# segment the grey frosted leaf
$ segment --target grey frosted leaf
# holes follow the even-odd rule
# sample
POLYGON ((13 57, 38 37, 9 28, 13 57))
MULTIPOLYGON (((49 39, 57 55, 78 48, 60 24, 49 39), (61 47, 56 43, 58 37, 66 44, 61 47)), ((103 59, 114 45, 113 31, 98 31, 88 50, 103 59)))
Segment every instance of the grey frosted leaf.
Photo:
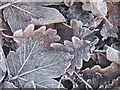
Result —
MULTIPOLYGON (((53 43, 52 42, 53 45, 51 46, 55 49, 57 49, 61 50, 60 47, 61 49, 60 45, 61 46, 66 48, 67 52, 68 50, 73 56, 74 54, 74 57, 71 62, 73 66, 74 64, 79 70, 83 65, 83 60, 88 61, 90 59, 90 55, 91 51, 95 48, 93 48, 95 43, 93 42, 91 42, 87 40, 80 39, 79 37, 73 36, 72 38, 72 42, 67 40, 64 41, 64 46, 63 44, 59 44, 60 46, 58 46, 58 44, 57 45, 53 43)), ((63 50, 65 49, 62 49, 62 51, 63 50)))
POLYGON ((0 70, 1 68, 3 72, 6 72, 7 68, 6 70, 6 61, 2 47, 1 43, 0 45, 0 70))
POLYGON ((13 83, 6 81, 5 80, 2 84, 2 88, 11 88, 17 90, 19 90, 18 87, 16 87, 13 83))
POLYGON ((71 63, 77 67, 79 69, 81 69, 83 65, 83 61, 82 54, 79 52, 74 52, 74 58, 71 63))
POLYGON ((94 33, 94 32, 100 30, 98 29, 89 30, 91 29, 86 27, 82 27, 83 25, 83 23, 82 22, 75 19, 72 19, 70 22, 70 24, 74 30, 73 29, 74 36, 81 37, 79 38, 84 38, 94 33))
POLYGON ((74 49, 73 42, 69 41, 70 40, 65 40, 64 43, 65 46, 68 51, 72 51, 73 53, 74 49))
POLYGON ((24 90, 27 90, 29 88, 33 89, 31 90, 36 90, 36 86, 34 82, 35 81, 28 81, 24 86, 24 90), (26 88, 27 89, 25 89, 25 88, 26 88))
POLYGON ((25 79, 28 81, 34 81, 36 85, 44 87, 54 88, 58 86, 58 82, 57 82, 51 78, 56 77, 63 74, 65 70, 69 64, 69 63, 73 57, 67 52, 62 51, 46 50, 48 49, 44 48, 43 43, 40 37, 33 37, 28 40, 24 41, 20 45, 20 46, 16 52, 10 52, 9 56, 8 57, 8 61, 7 59, 8 66, 10 70, 11 75, 13 75, 12 79, 16 79, 20 79, 21 82, 22 80, 23 86, 25 83, 24 79, 25 79), (19 78, 24 78, 22 79, 19 78))
POLYGON ((8 23, 8 24, 13 32, 17 31, 15 30, 24 29, 27 25, 31 24, 31 22, 36 25, 45 25, 53 23, 56 23, 65 22, 65 18, 63 16, 57 9, 46 7, 42 7, 40 4, 27 2, 28 3, 21 3, 13 5, 5 9, 4 10, 3 12, 5 21, 9 22, 8 23))
POLYGON ((51 43, 50 46, 57 50, 66 50, 65 46, 63 44, 59 43, 51 43))
POLYGON ((113 37, 117 38, 118 37, 117 32, 118 32, 116 27, 111 27, 107 24, 103 24, 103 26, 100 32, 100 33, 103 37, 103 40, 108 38, 109 37, 113 37))
POLYGON ((108 60, 111 61, 115 62, 120 65, 120 51, 111 47, 108 47, 106 51, 106 55, 108 60))
POLYGON ((48 28, 43 34, 43 38, 45 47, 50 48, 55 45, 53 44, 50 43, 53 43, 60 40, 61 39, 59 35, 57 35, 57 30, 56 29, 48 28), (51 46, 49 45, 51 44, 51 46))

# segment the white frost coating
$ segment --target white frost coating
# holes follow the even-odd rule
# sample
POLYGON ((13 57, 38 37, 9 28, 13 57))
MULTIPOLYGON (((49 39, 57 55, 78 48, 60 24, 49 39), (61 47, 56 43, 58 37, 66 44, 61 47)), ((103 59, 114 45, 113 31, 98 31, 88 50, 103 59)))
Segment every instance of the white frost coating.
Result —
POLYGON ((106 52, 106 55, 108 60, 116 62, 118 64, 120 64, 120 58, 119 55, 120 57, 120 52, 119 51, 114 49, 115 48, 109 47, 108 48, 106 52))

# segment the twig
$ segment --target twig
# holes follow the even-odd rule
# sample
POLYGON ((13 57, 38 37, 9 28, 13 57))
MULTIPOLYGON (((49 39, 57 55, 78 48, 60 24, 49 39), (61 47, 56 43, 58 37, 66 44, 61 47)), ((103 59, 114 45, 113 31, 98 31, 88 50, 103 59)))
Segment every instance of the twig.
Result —
POLYGON ((10 38, 14 38, 14 36, 10 36, 5 34, 2 32, 0 33, 5 37, 10 38))
POLYGON ((17 0, 11 3, 8 3, 1 6, 0 5, 0 10, 5 8, 11 5, 22 1, 23 0, 17 0))
POLYGON ((101 15, 103 19, 104 17, 104 20, 108 23, 111 28, 113 27, 113 26, 106 17, 101 14, 101 13, 93 3, 92 4, 101 15))
POLYGON ((94 53, 106 53, 106 50, 93 50, 94 53))
POLYGON ((78 78, 82 81, 84 82, 82 83, 84 83, 92 90, 94 90, 91 85, 87 83, 84 79, 77 74, 78 73, 74 71, 74 72, 78 78))

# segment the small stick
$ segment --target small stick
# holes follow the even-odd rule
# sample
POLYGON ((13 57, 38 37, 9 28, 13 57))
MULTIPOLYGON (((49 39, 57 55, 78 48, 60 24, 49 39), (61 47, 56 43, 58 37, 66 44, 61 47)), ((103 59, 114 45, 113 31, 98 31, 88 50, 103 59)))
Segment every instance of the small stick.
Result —
POLYGON ((17 0, 11 3, 8 3, 1 6, 0 5, 0 10, 5 8, 11 5, 22 1, 23 0, 17 0))
POLYGON ((76 71, 74 71, 74 72, 78 78, 82 81, 84 82, 82 83, 84 83, 92 90, 94 90, 91 85, 86 82, 83 78, 78 75, 76 71))
POLYGON ((94 53, 106 53, 106 50, 93 50, 94 53))

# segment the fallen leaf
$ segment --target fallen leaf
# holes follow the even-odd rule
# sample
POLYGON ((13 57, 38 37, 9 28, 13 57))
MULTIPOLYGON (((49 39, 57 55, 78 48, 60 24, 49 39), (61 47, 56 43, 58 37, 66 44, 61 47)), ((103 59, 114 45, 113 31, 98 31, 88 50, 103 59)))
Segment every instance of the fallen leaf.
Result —
POLYGON ((109 37, 119 38, 118 37, 117 33, 118 31, 116 27, 112 27, 106 23, 105 24, 104 23, 100 32, 101 36, 103 36, 103 40, 107 39, 109 37))
POLYGON ((95 29, 91 30, 89 29, 91 28, 83 27, 83 23, 82 22, 75 19, 72 19, 70 22, 70 24, 73 29, 73 35, 76 36, 81 37, 79 38, 84 38, 90 35, 96 31, 99 31, 99 29, 95 29))
POLYGON ((16 87, 13 83, 6 81, 5 80, 2 84, 3 87, 1 88, 6 89, 6 88, 9 89, 7 88, 11 89, 12 87, 13 90, 16 89, 14 90, 19 90, 18 87, 16 87))
POLYGON ((55 23, 65 22, 65 18, 63 16, 57 9, 46 7, 42 7, 41 5, 34 3, 26 2, 28 3, 21 3, 14 5, 11 6, 5 9, 4 10, 3 12, 5 21, 7 21, 7 22, 10 27, 13 33, 14 32, 17 30, 22 29, 23 29, 32 22, 35 25, 45 25, 55 23))
POLYGON ((34 82, 35 81, 29 81, 24 85, 24 89, 22 90, 36 90, 36 86, 34 82))
POLYGON ((104 18, 107 14, 107 6, 106 2, 103 2, 103 0, 95 0, 97 1, 93 0, 89 0, 91 1, 87 3, 87 2, 84 3, 82 7, 83 9, 88 11, 92 11, 93 15, 97 16, 102 15, 104 18))
POLYGON ((68 52, 60 51, 53 51, 55 50, 49 51, 49 50, 47 51, 44 47, 40 37, 32 37, 27 40, 24 40, 23 43, 21 43, 19 48, 18 48, 16 52, 10 52, 9 56, 8 57, 8 61, 7 59, 8 66, 10 70, 10 74, 14 76, 10 79, 12 80, 17 79, 22 82, 23 86, 25 83, 27 79, 27 81, 29 80, 34 81, 36 85, 44 88, 45 87, 54 88, 58 86, 58 82, 57 82, 53 79, 52 78, 63 74, 68 65, 71 60, 72 57, 71 56, 68 52))
POLYGON ((118 64, 120 64, 120 51, 117 50, 111 47, 108 47, 106 53, 107 59, 111 61, 116 62, 118 64))
POLYGON ((67 40, 64 41, 64 45, 63 45, 60 43, 52 43, 49 45, 55 49, 59 49, 71 52, 71 54, 75 55, 74 56, 74 58, 71 63, 72 65, 73 63, 72 67, 73 66, 75 65, 78 69, 82 68, 83 64, 83 60, 88 61, 90 57, 91 48, 93 47, 91 44, 91 42, 86 40, 81 39, 77 37, 73 36, 72 38, 72 42, 67 40))
POLYGON ((57 35, 57 30, 56 29, 48 28, 43 34, 43 39, 45 47, 50 48, 51 48, 50 45, 52 43, 59 41, 61 39, 59 35, 57 35))
POLYGON ((79 21, 82 21, 84 27, 95 27, 95 23, 93 15, 87 11, 82 9, 82 3, 80 2, 75 2, 73 6, 72 4, 72 7, 69 7, 69 8, 66 12, 64 16, 67 18, 68 22, 68 24, 71 19, 75 19, 79 21))
POLYGON ((31 24, 27 26, 23 32, 22 28, 21 30, 18 30, 13 33, 13 37, 14 41, 16 41, 18 43, 22 42, 23 39, 27 39, 34 36, 38 36, 42 35, 45 31, 46 30, 46 26, 42 26, 36 30, 34 30, 34 26, 35 25, 31 24))

